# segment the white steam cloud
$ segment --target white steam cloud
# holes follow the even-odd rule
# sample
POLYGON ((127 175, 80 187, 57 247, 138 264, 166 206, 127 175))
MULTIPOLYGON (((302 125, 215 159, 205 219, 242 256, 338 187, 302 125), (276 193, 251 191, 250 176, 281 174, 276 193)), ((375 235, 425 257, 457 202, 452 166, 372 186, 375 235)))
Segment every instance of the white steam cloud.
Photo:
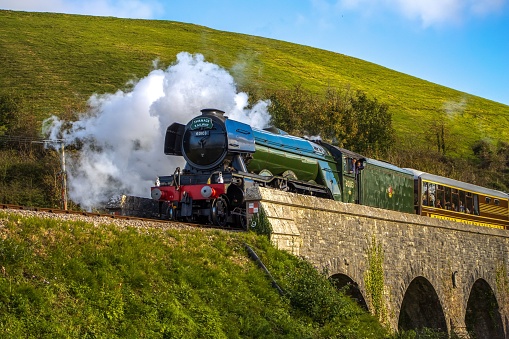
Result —
POLYGON ((43 125, 43 132, 51 139, 63 138, 66 145, 81 144, 81 150, 75 155, 68 158, 68 188, 69 198, 86 209, 98 207, 114 195, 125 194, 148 197, 156 176, 173 174, 176 167, 185 164, 182 157, 167 156, 163 153, 165 129, 173 122, 185 124, 192 118, 201 114, 200 110, 204 108, 215 108, 225 111, 229 118, 247 123, 254 127, 261 128, 266 127, 271 119, 267 111, 268 101, 260 101, 249 109, 247 93, 237 92, 234 79, 226 70, 216 65, 205 61, 201 54, 178 53, 176 63, 165 70, 155 70, 135 84, 131 92, 119 91, 113 94, 95 95, 89 99, 90 111, 82 114, 79 120, 71 123, 65 123, 54 116, 46 120, 43 125))
POLYGON ((466 98, 462 98, 458 101, 448 101, 444 103, 443 108, 445 112, 448 116, 452 118, 456 115, 462 115, 465 110, 467 106, 467 100, 466 98))

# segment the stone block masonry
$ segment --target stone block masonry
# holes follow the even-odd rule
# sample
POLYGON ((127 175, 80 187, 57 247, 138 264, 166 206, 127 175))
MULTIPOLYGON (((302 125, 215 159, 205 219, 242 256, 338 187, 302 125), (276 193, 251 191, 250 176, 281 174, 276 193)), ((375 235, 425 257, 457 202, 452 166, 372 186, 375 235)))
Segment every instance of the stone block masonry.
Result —
POLYGON ((487 331, 491 337, 506 337, 509 308, 509 263, 509 231, 469 225, 380 209, 295 194, 269 189, 254 187, 247 194, 248 201, 258 201, 265 213, 272 229, 271 240, 276 247, 288 251, 309 261, 321 271, 325 269, 331 277, 348 277, 363 296, 371 313, 375 314, 393 330, 426 327, 433 327, 462 335, 468 332, 487 331), (372 281, 374 269, 370 265, 369 257, 374 245, 381 247, 382 283, 383 305, 375 305, 373 287, 365 282, 372 281), (492 296, 492 302, 478 306, 486 293, 492 296), (491 316, 481 320, 486 312, 491 316), (418 316, 419 311, 428 314, 418 316))

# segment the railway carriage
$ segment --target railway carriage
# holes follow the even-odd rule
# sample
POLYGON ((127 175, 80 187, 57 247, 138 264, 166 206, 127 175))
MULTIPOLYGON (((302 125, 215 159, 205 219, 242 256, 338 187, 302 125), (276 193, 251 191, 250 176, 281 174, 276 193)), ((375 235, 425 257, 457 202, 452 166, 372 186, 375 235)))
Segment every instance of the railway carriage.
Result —
POLYGON ((498 191, 424 172, 412 169, 407 169, 414 174, 414 207, 416 213, 425 216, 464 223, 473 225, 504 229, 509 229, 509 196, 505 193, 498 191))

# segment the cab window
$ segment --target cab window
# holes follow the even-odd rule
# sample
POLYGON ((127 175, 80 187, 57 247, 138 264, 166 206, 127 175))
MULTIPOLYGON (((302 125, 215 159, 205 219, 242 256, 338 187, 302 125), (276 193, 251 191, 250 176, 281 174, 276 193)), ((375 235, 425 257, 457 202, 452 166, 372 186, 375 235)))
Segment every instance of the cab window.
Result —
POLYGON ((351 158, 345 158, 344 165, 344 173, 353 174, 354 172, 355 160, 351 158))

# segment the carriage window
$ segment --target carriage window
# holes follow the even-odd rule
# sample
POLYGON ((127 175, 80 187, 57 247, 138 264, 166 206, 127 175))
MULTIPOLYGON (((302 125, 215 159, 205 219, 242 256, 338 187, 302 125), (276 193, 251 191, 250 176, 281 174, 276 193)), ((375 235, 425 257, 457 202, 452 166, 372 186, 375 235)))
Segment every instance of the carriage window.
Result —
POLYGON ((449 187, 445 187, 445 202, 444 207, 449 210, 451 209, 451 188, 449 187))
POLYGON ((435 207, 440 208, 444 208, 444 187, 441 185, 437 185, 436 197, 435 202, 435 207))
POLYGON ((458 190, 456 189, 452 189, 451 209, 453 211, 459 211, 459 197, 458 190))
POLYGON ((428 206, 429 196, 428 188, 428 184, 427 182, 423 182, 422 185, 422 192, 421 201, 423 206, 428 206))
POLYGON ((488 205, 491 201, 491 198, 489 197, 485 197, 485 200, 488 205))
POLYGON ((459 206, 458 210, 461 212, 466 212, 466 193, 464 191, 460 191, 459 194, 459 206))
POLYGON ((500 201, 497 199, 494 200, 495 205, 499 206, 500 205, 500 201))
POLYGON ((428 183, 428 206, 430 206, 434 207, 436 202, 436 184, 428 183))
POLYGON ((474 212, 473 203, 473 197, 471 192, 466 192, 466 207, 465 212, 468 213, 472 213, 474 212))
POLYGON ((431 183, 426 182, 422 182, 422 194, 421 201, 423 206, 435 206, 436 185, 431 183))
POLYGON ((476 215, 480 215, 479 208, 479 201, 478 196, 479 195, 475 194, 473 196, 473 206, 472 213, 476 215))

